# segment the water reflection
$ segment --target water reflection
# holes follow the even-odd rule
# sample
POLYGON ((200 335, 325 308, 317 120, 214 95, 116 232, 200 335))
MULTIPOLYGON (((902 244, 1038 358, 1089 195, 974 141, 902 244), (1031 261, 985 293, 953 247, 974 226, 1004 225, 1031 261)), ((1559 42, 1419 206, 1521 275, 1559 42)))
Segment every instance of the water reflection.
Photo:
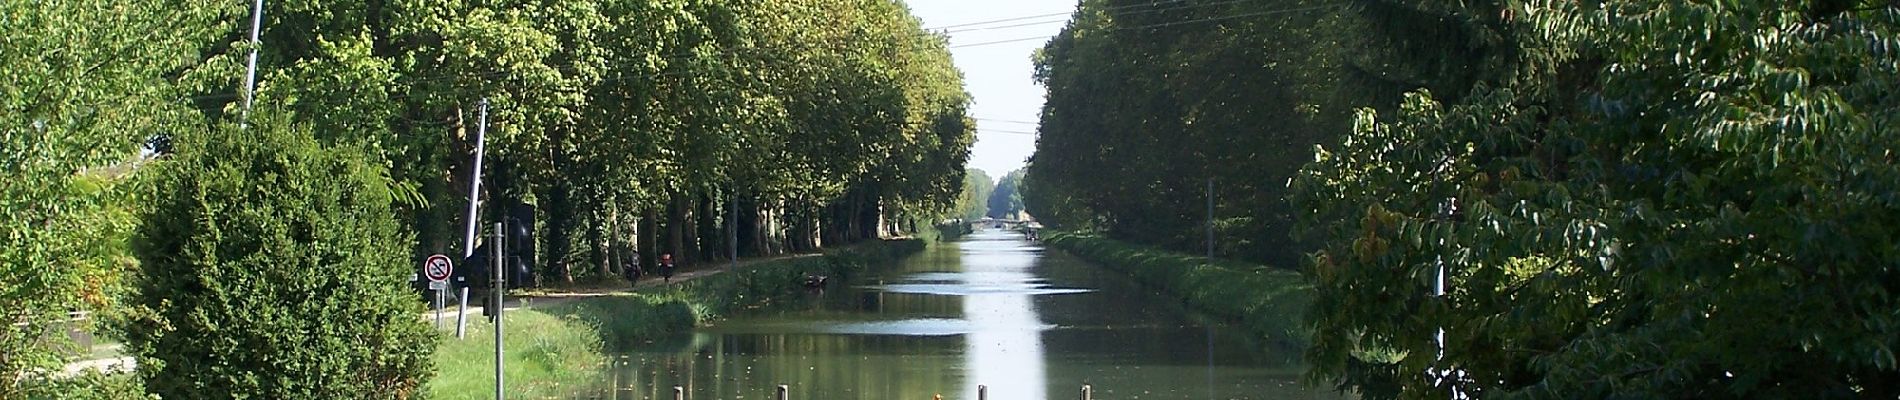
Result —
POLYGON ((1079 293, 1087 290, 1062 291, 1050 289, 1029 271, 1037 260, 1017 253, 1035 250, 1021 246, 1019 242, 997 233, 981 233, 958 245, 963 249, 962 275, 961 290, 945 290, 943 294, 962 295, 963 311, 974 330, 967 338, 965 352, 969 359, 965 367, 968 378, 963 398, 977 399, 977 385, 987 385, 991 398, 1042 400, 1047 398, 1046 366, 1041 333, 1051 326, 1042 322, 1032 302, 1032 296, 1079 293))
POLYGON ((1153 293, 1133 281, 1059 253, 1049 253, 1011 232, 980 232, 952 245, 937 246, 896 265, 876 266, 852 285, 752 313, 633 349, 615 360, 611 383, 615 399, 672 399, 672 386, 686 387, 690 399, 770 399, 777 384, 790 384, 793 399, 928 399, 940 393, 947 399, 976 399, 976 385, 987 385, 991 399, 1074 399, 1081 383, 1094 383, 1098 399, 1237 399, 1338 398, 1330 393, 1306 389, 1297 384, 1296 352, 1268 352, 1221 327, 1204 324, 1173 299, 1153 293))

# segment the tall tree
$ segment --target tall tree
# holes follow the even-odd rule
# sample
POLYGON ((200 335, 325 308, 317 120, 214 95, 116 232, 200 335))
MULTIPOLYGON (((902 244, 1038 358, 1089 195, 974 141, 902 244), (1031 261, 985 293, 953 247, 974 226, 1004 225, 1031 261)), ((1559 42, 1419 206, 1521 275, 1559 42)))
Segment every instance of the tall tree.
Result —
POLYGON ((1389 87, 1384 76, 1358 74, 1377 65, 1403 63, 1404 58, 1376 53, 1388 47, 1365 38, 1376 34, 1360 31, 1371 17, 1338 1, 1206 1, 1150 2, 1126 0, 1083 0, 1069 25, 1035 55, 1035 78, 1048 90, 1036 150, 1027 169, 1032 187, 1024 188, 1028 211, 1052 225, 1100 230, 1117 239, 1199 252, 1206 223, 1206 182, 1214 180, 1221 254, 1291 268, 1303 250, 1290 239, 1292 211, 1285 201, 1286 183, 1310 156, 1311 145, 1334 142, 1350 123, 1350 110, 1361 105, 1387 109, 1400 93, 1416 86, 1389 87))
POLYGON ((75 327, 68 312, 111 311, 123 273, 131 264, 123 240, 133 224, 128 211, 134 206, 123 181, 143 164, 140 145, 148 139, 190 126, 190 106, 166 75, 190 64, 198 41, 208 40, 212 32, 202 28, 211 17, 200 2, 83 1, 0 3, 0 81, 0 208, 6 216, 0 219, 0 366, 0 398, 23 398, 44 371, 60 371, 66 355, 74 353, 59 331, 75 327))
POLYGON ((966 172, 962 194, 959 197, 957 203, 958 217, 967 220, 974 220, 981 219, 989 214, 989 208, 990 198, 995 189, 995 184, 989 176, 979 169, 969 168, 966 172))
POLYGON ((1418 3, 1395 11, 1448 15, 1455 37, 1483 38, 1477 57, 1452 62, 1475 66, 1469 91, 1414 91, 1395 114, 1362 111, 1344 144, 1324 149, 1293 185, 1302 222, 1323 246, 1310 263, 1318 294, 1310 311, 1316 326, 1312 376, 1379 397, 1431 398, 1453 392, 1488 397, 1890 398, 1900 394, 1900 369, 1891 350, 1900 346, 1900 307, 1890 295, 1900 277, 1893 224, 1900 221, 1900 170, 1893 161, 1900 101, 1888 93, 1900 75, 1900 8, 1886 3, 1750 1, 1705 3, 1641 1, 1614 3, 1418 3), (1430 289, 1438 268, 1444 268, 1447 294, 1433 297, 1430 289), (1442 344, 1428 333, 1442 328, 1442 344))
POLYGON ((988 215, 994 218, 1020 218, 1023 210, 1023 200, 1020 191, 1024 170, 1019 169, 1006 174, 998 183, 991 195, 987 200, 989 210, 988 215))

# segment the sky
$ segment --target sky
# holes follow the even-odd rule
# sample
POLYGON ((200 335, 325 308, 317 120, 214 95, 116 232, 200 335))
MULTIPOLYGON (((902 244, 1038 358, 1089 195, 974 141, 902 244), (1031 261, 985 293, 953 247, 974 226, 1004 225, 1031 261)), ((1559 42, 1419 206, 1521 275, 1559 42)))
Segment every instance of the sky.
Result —
POLYGON ((1076 4, 1076 0, 905 0, 927 30, 948 32, 954 62, 964 75, 966 90, 974 97, 970 115, 977 119, 977 137, 968 166, 982 170, 993 179, 999 179, 1009 172, 1023 167, 1025 159, 1034 151, 1036 125, 1044 98, 1044 89, 1033 82, 1031 54, 1064 26, 1076 4), (1036 38, 1003 43, 994 42, 1036 38))

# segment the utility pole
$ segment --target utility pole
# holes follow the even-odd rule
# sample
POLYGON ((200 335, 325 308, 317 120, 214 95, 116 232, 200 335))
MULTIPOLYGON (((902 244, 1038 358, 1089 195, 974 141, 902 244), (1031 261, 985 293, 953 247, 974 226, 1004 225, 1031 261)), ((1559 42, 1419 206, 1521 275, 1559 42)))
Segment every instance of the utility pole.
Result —
MULTIPOLYGON (((488 102, 487 98, 482 98, 478 104, 479 114, 474 165, 471 174, 471 186, 469 198, 467 225, 464 250, 464 260, 472 256, 475 248, 475 239, 479 221, 478 216, 479 196, 482 178, 483 160, 485 149, 485 134, 487 126, 488 102)), ((470 292, 465 283, 459 291, 458 300, 460 304, 457 315, 456 338, 461 339, 465 337, 467 300, 470 292)))
POLYGON ((495 226, 495 233, 493 237, 493 255, 490 260, 492 265, 492 279, 491 290, 493 294, 494 336, 495 358, 495 400, 504 400, 504 367, 503 316, 506 285, 504 265, 513 264, 504 262, 505 231, 503 223, 497 222, 495 226))
POLYGON ((258 56, 258 52, 261 47, 260 31, 263 12, 264 0, 254 0, 253 17, 250 35, 251 48, 248 57, 247 70, 245 78, 245 94, 243 98, 243 106, 240 112, 240 124, 247 124, 249 111, 253 105, 255 86, 256 67, 258 56))

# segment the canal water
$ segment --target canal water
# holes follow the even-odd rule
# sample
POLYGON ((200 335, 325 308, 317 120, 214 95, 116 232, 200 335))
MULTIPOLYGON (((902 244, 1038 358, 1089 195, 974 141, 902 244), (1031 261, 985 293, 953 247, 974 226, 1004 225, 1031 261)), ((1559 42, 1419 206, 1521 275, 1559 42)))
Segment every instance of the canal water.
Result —
POLYGON ((843 400, 848 399, 978 399, 978 385, 986 386, 989 400, 1079 399, 1082 385, 1092 385, 1095 399, 1340 399, 1331 390, 1306 388, 1298 383, 1297 353, 1267 353, 1234 330, 1208 323, 1172 299, 1142 287, 1123 275, 1044 248, 1014 232, 992 230, 978 232, 953 243, 943 243, 893 265, 874 266, 863 276, 789 303, 732 318, 616 356, 609 376, 613 399, 672 399, 673 386, 685 387, 688 399, 772 399, 777 385, 789 385, 791 399, 843 400))

